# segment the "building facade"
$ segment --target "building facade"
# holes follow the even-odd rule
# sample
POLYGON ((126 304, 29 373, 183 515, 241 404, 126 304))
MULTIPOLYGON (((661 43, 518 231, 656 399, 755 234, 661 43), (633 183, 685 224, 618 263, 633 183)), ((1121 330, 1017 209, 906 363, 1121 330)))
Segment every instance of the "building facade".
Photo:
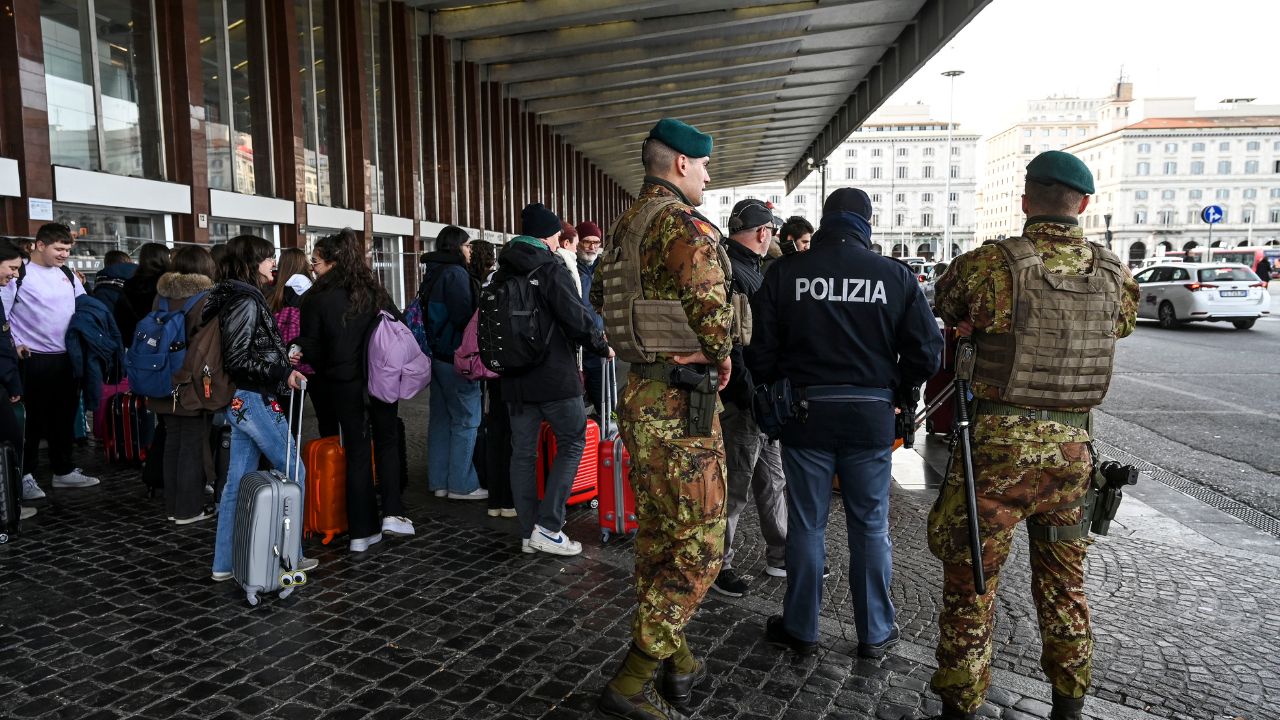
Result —
POLYGON ((1239 114, 1148 118, 1067 147, 1094 171, 1097 192, 1083 219, 1088 237, 1105 244, 1108 219, 1112 233, 1111 248, 1132 264, 1148 257, 1174 251, 1194 251, 1212 240, 1212 247, 1280 245, 1280 113, 1252 115, 1249 106, 1242 106, 1239 114), (1201 218, 1202 209, 1214 204, 1223 210, 1223 221, 1211 228, 1201 218))
POLYGON ((708 191, 705 213, 726 227, 732 206, 740 199, 753 197, 772 201, 776 214, 784 218, 791 215, 806 216, 816 227, 821 214, 823 171, 827 193, 844 185, 862 188, 872 197, 873 250, 898 257, 917 256, 936 260, 942 253, 949 218, 952 256, 971 248, 975 230, 976 156, 979 135, 951 127, 948 153, 948 122, 932 119, 928 105, 888 106, 853 133, 827 158, 827 163, 787 196, 782 182, 708 191))
POLYGON ((463 59, 457 43, 432 32, 429 14, 398 0, 19 0, 0 16, 0 90, 8 101, 0 112, 0 233, 29 237, 44 221, 64 221, 78 237, 72 264, 83 271, 95 271, 108 249, 135 250, 142 242, 217 243, 246 232, 266 237, 281 247, 305 246, 313 238, 349 226, 361 234, 378 275, 399 301, 416 286, 417 263, 405 260, 430 247, 432 239, 447 223, 469 228, 473 237, 499 242, 517 229, 520 206, 541 199, 568 220, 592 219, 607 225, 630 201, 623 188, 487 76, 486 68, 463 59))

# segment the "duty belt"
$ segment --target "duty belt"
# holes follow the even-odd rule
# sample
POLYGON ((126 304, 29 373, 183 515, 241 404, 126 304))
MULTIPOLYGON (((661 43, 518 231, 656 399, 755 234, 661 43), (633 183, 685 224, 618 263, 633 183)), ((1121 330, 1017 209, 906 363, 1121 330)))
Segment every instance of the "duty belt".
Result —
POLYGON ((667 363, 654 363, 650 364, 632 364, 629 371, 641 378, 670 384, 672 371, 677 367, 675 364, 667 363))
POLYGON ((805 399, 811 401, 850 402, 882 401, 890 403, 894 402, 894 392, 884 388, 875 388, 847 385, 814 385, 802 387, 802 391, 805 399))
POLYGON ((1051 421, 1088 431, 1091 429, 1091 413, 1087 411, 1079 412, 1030 408, 982 399, 978 399, 974 415, 1012 416, 1045 421, 1051 421))

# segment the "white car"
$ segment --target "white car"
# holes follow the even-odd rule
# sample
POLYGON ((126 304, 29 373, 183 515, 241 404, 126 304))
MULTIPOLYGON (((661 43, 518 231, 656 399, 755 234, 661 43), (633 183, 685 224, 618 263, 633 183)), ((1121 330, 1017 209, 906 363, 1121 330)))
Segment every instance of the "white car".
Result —
POLYGON ((1238 329, 1250 329, 1259 318, 1270 314, 1271 297, 1265 282, 1246 266, 1232 263, 1194 263, 1178 262, 1157 265, 1140 270, 1134 277, 1139 285, 1138 318, 1157 319, 1162 328, 1172 328, 1189 321, 1229 321, 1238 329))

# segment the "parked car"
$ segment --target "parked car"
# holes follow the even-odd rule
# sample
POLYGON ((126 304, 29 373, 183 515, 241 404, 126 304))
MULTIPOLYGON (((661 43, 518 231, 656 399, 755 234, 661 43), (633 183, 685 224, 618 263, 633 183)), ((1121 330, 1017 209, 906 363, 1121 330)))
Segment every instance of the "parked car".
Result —
POLYGON ((1138 318, 1156 319, 1162 328, 1172 328, 1184 323, 1194 321, 1230 322, 1239 330, 1252 328, 1257 319, 1270 314, 1271 298, 1265 283, 1249 267, 1234 263, 1195 263, 1179 262, 1156 265, 1142 270, 1134 276, 1140 288, 1138 318))

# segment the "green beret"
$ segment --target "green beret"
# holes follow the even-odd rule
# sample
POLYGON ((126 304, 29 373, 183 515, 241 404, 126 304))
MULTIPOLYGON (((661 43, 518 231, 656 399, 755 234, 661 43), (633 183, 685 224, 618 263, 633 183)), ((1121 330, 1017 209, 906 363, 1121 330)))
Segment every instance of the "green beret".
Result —
POLYGON ((1077 156, 1061 151, 1054 150, 1042 152, 1030 161, 1026 170, 1026 179, 1046 184, 1061 184, 1087 195, 1095 194, 1094 180, 1092 172, 1077 156))
POLYGON ((696 128, 681 121, 671 118, 663 118, 650 131, 648 138, 658 140, 680 153, 693 158, 711 157, 713 144, 712 136, 699 132, 696 128))

